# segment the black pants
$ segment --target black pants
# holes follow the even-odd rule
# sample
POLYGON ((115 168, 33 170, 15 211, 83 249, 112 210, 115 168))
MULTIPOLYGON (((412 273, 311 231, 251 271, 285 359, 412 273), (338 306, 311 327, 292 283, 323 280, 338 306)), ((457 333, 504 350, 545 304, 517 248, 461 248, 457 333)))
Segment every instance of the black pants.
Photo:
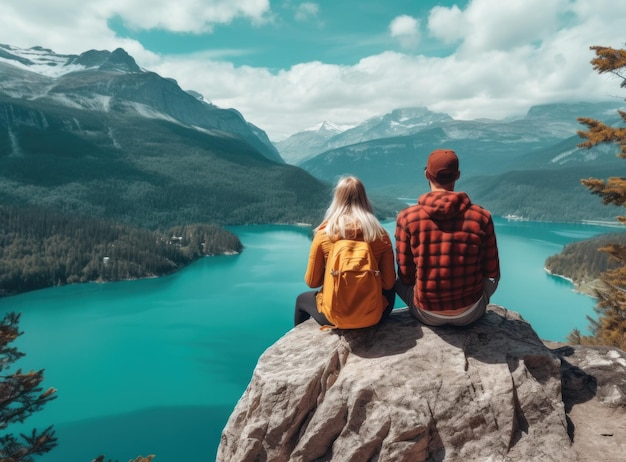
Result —
MULTIPOLYGON (((294 318, 294 327, 312 317, 319 325, 328 325, 332 324, 328 321, 323 313, 318 312, 316 298, 318 291, 308 291, 299 295, 296 300, 294 318)), ((381 319, 381 321, 390 314, 393 309, 395 302, 395 293, 394 289, 387 290, 383 289, 383 296, 387 299, 388 304, 383 313, 381 319)))

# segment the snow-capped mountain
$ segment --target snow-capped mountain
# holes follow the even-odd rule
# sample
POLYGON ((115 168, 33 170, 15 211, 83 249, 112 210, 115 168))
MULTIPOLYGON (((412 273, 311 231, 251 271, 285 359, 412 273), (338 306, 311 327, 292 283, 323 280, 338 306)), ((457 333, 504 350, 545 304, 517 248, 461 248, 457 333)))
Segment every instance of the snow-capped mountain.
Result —
POLYGON ((329 141, 329 148, 335 148, 363 142, 371 140, 411 134, 449 122, 453 121, 452 117, 444 113, 433 112, 424 107, 416 107, 414 108, 402 108, 396 109, 386 114, 372 117, 350 129, 346 130, 329 141))
POLYGON ((276 162, 284 162, 262 130, 246 121, 240 113, 231 109, 221 109, 207 102, 196 92, 186 92, 179 87, 176 81, 142 69, 138 66, 133 58, 120 48, 112 52, 91 50, 78 55, 62 55, 41 47, 23 49, 9 45, 0 45, 0 94, 16 100, 29 101, 38 104, 52 104, 70 108, 106 112, 122 112, 127 115, 165 120, 226 137, 238 136, 260 151, 266 157, 276 162))
POLYGON ((342 125, 329 121, 324 121, 312 127, 311 127, 302 131, 305 132, 316 132, 323 135, 334 136, 347 130, 354 127, 354 125, 342 125))
MULTIPOLYGON (((343 147, 356 152, 367 151, 366 143, 375 141, 378 146, 387 138, 392 146, 395 138, 412 135, 430 137, 429 133, 440 133, 436 138, 442 144, 484 143, 487 151, 497 150, 505 155, 498 168, 508 165, 511 158, 506 152, 512 152, 514 156, 560 142, 576 134, 577 129, 582 128, 576 118, 582 115, 608 121, 616 116, 615 109, 624 105, 617 101, 605 103, 578 103, 548 104, 530 108, 525 117, 500 120, 483 119, 471 120, 456 120, 447 114, 434 112, 422 107, 397 109, 383 115, 372 117, 353 127, 341 130, 335 130, 325 122, 311 129, 297 133, 286 140, 275 144, 284 159, 315 173, 313 165, 318 164, 320 169, 325 169, 323 160, 317 161, 315 157, 324 153, 335 158, 343 147)), ((563 163, 569 155, 561 152, 553 161, 563 163)), ((328 171, 329 178, 335 178, 336 172, 328 171)))
POLYGON ((352 126, 336 124, 330 121, 324 121, 317 125, 297 133, 282 141, 274 143, 283 159, 288 163, 294 165, 298 165, 323 151, 327 149, 329 140, 339 135, 346 130, 352 128, 352 126))
POLYGON ((39 46, 25 49, 5 44, 0 44, 0 62, 6 63, 21 69, 36 73, 43 76, 55 78, 71 72, 84 70, 88 67, 83 64, 75 62, 79 55, 67 55, 57 54, 50 50, 39 46))
POLYGON ((616 110, 624 107, 624 103, 617 100, 612 102, 548 104, 531 108, 524 118, 501 120, 455 120, 445 114, 436 114, 422 108, 400 110, 368 120, 327 140, 322 152, 298 165, 319 178, 331 182, 341 175, 354 174, 364 181, 370 191, 390 193, 400 197, 415 197, 415 192, 427 186, 422 173, 429 153, 436 148, 444 147, 454 149, 461 159, 462 183, 472 187, 478 199, 494 204, 504 198, 508 201, 500 210, 541 219, 564 219, 563 207, 529 213, 538 197, 551 196, 563 203, 567 197, 586 203, 587 209, 577 208, 567 211, 568 217, 594 216, 596 204, 580 184, 579 179, 588 176, 604 177, 623 166, 623 161, 615 156, 616 146, 603 145, 587 150, 576 147, 581 141, 576 132, 582 128, 577 117, 590 117, 614 126, 620 120, 616 110), (484 180, 485 175, 502 179, 497 195, 492 195, 497 180, 484 180), (513 203, 526 204, 520 208, 511 208, 513 203))
POLYGON ((41 47, 25 50, 3 44, 0 48, 0 204, 74 215, 92 216, 154 229, 190 223, 209 223, 224 224, 314 222, 321 213, 330 187, 301 169, 285 164, 263 130, 248 123, 236 109, 221 109, 209 103, 199 93, 183 91, 174 80, 143 69, 122 49, 107 51, 88 51, 79 55, 60 55, 41 47))
POLYGON ((283 158, 288 163, 299 165, 325 151, 371 140, 411 134, 453 120, 448 114, 432 112, 425 108, 419 108, 403 108, 394 110, 390 113, 370 118, 355 126, 341 125, 326 121, 297 133, 275 145, 283 158))

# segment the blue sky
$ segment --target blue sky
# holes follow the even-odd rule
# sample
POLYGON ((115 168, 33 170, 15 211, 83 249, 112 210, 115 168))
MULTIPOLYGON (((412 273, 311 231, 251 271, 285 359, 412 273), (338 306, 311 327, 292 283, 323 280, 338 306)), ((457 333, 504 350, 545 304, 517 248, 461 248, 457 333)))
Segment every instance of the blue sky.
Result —
MULTIPOLYGON (((390 50, 401 52, 408 48, 417 49, 417 38, 408 46, 390 34, 390 25, 394 19, 404 16, 414 18, 425 17, 433 5, 455 5, 454 1, 427 1, 405 0, 377 1, 324 0, 320 2, 302 2, 288 1, 271 3, 271 13, 263 20, 256 23, 245 17, 236 17, 228 23, 212 25, 208 31, 195 34, 186 32, 182 33, 160 29, 134 30, 119 15, 111 19, 108 24, 117 35, 139 41, 146 49, 169 54, 187 54, 213 50, 216 58, 227 60, 238 66, 266 67, 273 71, 285 69, 302 62, 319 61, 330 64, 354 65, 362 58, 390 50)), ((419 51, 434 55, 439 55, 450 49, 437 42, 422 39, 419 51)))
POLYGON ((267 132, 276 141, 326 120, 341 124, 354 124, 400 107, 421 106, 463 119, 523 116, 532 105, 557 102, 606 100, 624 97, 615 78, 597 75, 590 66, 590 45, 625 46, 626 1, 604 0, 331 0, 308 1, 282 0, 84 0, 21 0, 0 3, 0 42, 21 47, 42 46, 65 54, 122 47, 132 55, 141 67, 175 79, 183 89, 197 91, 217 106, 237 108, 245 118, 267 132))

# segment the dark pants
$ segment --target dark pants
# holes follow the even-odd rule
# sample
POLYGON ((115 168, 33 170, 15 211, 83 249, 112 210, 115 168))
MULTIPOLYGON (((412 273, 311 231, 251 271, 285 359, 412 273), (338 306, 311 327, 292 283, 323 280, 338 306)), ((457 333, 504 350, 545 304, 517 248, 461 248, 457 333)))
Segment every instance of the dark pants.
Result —
MULTIPOLYGON (((296 300, 294 319, 294 327, 312 317, 319 325, 331 325, 323 313, 320 313, 317 308, 316 296, 319 291, 308 291, 299 295, 296 300)), ((381 319, 381 321, 390 314, 393 309, 395 301, 395 293, 394 289, 387 290, 383 289, 383 295, 387 300, 388 304, 383 313, 381 319)))

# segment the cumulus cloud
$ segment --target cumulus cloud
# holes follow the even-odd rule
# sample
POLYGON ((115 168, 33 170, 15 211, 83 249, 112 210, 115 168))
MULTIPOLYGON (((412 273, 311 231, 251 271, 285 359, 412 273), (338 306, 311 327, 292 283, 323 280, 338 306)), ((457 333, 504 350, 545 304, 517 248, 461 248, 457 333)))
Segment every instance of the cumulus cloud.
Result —
POLYGON ((227 24, 237 18, 243 18, 255 24, 266 22, 271 16, 269 0, 208 0, 200 2, 196 0, 137 0, 130 2, 126 0, 97 0, 86 2, 79 0, 59 0, 52 2, 41 0, 33 0, 25 2, 0 2, 0 17, 4 18, 1 33, 4 42, 23 47, 42 45, 61 53, 74 53, 92 49, 111 49, 122 46, 136 58, 144 56, 149 59, 150 55, 139 42, 118 37, 109 26, 109 21, 115 18, 132 30, 152 30, 156 29, 193 34, 211 31, 216 24, 227 24))
POLYGON ((166 75, 176 72, 185 76, 178 81, 184 88, 200 90, 220 107, 236 107, 253 123, 268 131, 272 139, 278 140, 326 119, 344 123, 355 123, 399 107, 424 106, 465 119, 481 117, 502 118, 513 114, 522 115, 534 104, 602 98, 607 88, 594 74, 586 71, 589 56, 574 61, 557 47, 544 54, 526 48, 510 53, 495 50, 482 55, 480 62, 473 64, 453 56, 442 58, 428 58, 389 52, 366 58, 353 66, 330 65, 317 62, 304 63, 274 74, 264 69, 238 68, 222 63, 206 62, 202 70, 195 64, 185 71, 170 61, 159 68, 166 75), (254 96, 250 97, 250 88, 254 88, 254 96))
POLYGON ((530 0, 502 2, 498 0, 473 0, 462 14, 462 21, 464 28, 463 47, 469 51, 475 51, 496 49, 507 50, 549 38, 552 33, 556 31, 568 12, 569 0, 530 0))
MULTIPOLYGON (((565 101, 606 100, 620 94, 619 83, 608 75, 599 76, 591 67, 591 44, 624 48, 623 26, 626 15, 626 3, 612 0, 511 0, 470 0, 465 7, 435 7, 423 19, 400 15, 389 26, 389 34, 399 40, 437 41, 448 47, 445 56, 431 56, 417 53, 415 48, 405 53, 387 51, 362 57, 350 65, 304 62, 278 71, 260 67, 236 66, 226 61, 215 49, 201 53, 165 56, 146 51, 138 41, 118 38, 107 26, 109 20, 117 15, 127 23, 139 28, 183 28, 189 33, 242 16, 251 22, 260 21, 272 14, 267 0, 223 0, 207 2, 180 0, 176 6, 164 1, 128 0, 59 0, 53 3, 33 0, 26 2, 0 2, 0 15, 3 19, 2 42, 20 46, 43 45, 61 53, 76 53, 91 49, 125 48, 141 66, 177 80, 183 89, 197 91, 218 106, 236 108, 251 122, 268 132, 271 139, 278 140, 325 120, 341 123, 356 123, 399 107, 422 106, 460 118, 501 117, 525 114, 531 105, 565 101), (420 21, 427 26, 428 36, 420 36, 420 21)), ((321 11, 307 5, 309 14, 321 15, 321 11)))
POLYGON ((445 43, 453 43, 462 39, 466 34, 466 25, 463 19, 463 14, 456 4, 449 8, 438 6, 434 7, 431 11, 428 18, 428 27, 430 34, 445 43))
POLYGON ((389 26, 390 33, 392 37, 398 39, 404 48, 414 48, 419 42, 420 38, 419 21, 411 16, 406 15, 402 15, 393 19, 389 26))
POLYGON ((306 2, 301 4, 296 8, 295 19, 302 22, 310 20, 316 18, 319 12, 319 5, 316 3, 306 2))
POLYGON ((153 0, 149 2, 137 1, 129 2, 125 0, 108 0, 108 1, 95 2, 103 17, 119 16, 128 27, 136 29, 161 29, 176 32, 188 32, 195 33, 210 32, 216 24, 227 24, 237 17, 243 17, 258 23, 265 21, 270 10, 269 0, 213 0, 200 2, 196 0, 153 0))
POLYGON ((68 43, 85 45, 81 38, 89 38, 88 43, 97 40, 104 41, 115 36, 108 26, 108 21, 113 18, 119 18, 128 28, 140 30, 160 29, 175 32, 199 33, 209 31, 217 24, 227 24, 237 17, 242 17, 256 23, 264 22, 269 18, 270 12, 269 0, 210 0, 200 2, 196 0, 138 0, 130 2, 126 0, 98 0, 90 2, 79 0, 59 0, 52 2, 41 0, 25 2, 1 2, 0 13, 4 19, 3 28, 6 36, 14 36, 18 40, 40 42, 43 29, 46 41, 58 48, 68 43))

